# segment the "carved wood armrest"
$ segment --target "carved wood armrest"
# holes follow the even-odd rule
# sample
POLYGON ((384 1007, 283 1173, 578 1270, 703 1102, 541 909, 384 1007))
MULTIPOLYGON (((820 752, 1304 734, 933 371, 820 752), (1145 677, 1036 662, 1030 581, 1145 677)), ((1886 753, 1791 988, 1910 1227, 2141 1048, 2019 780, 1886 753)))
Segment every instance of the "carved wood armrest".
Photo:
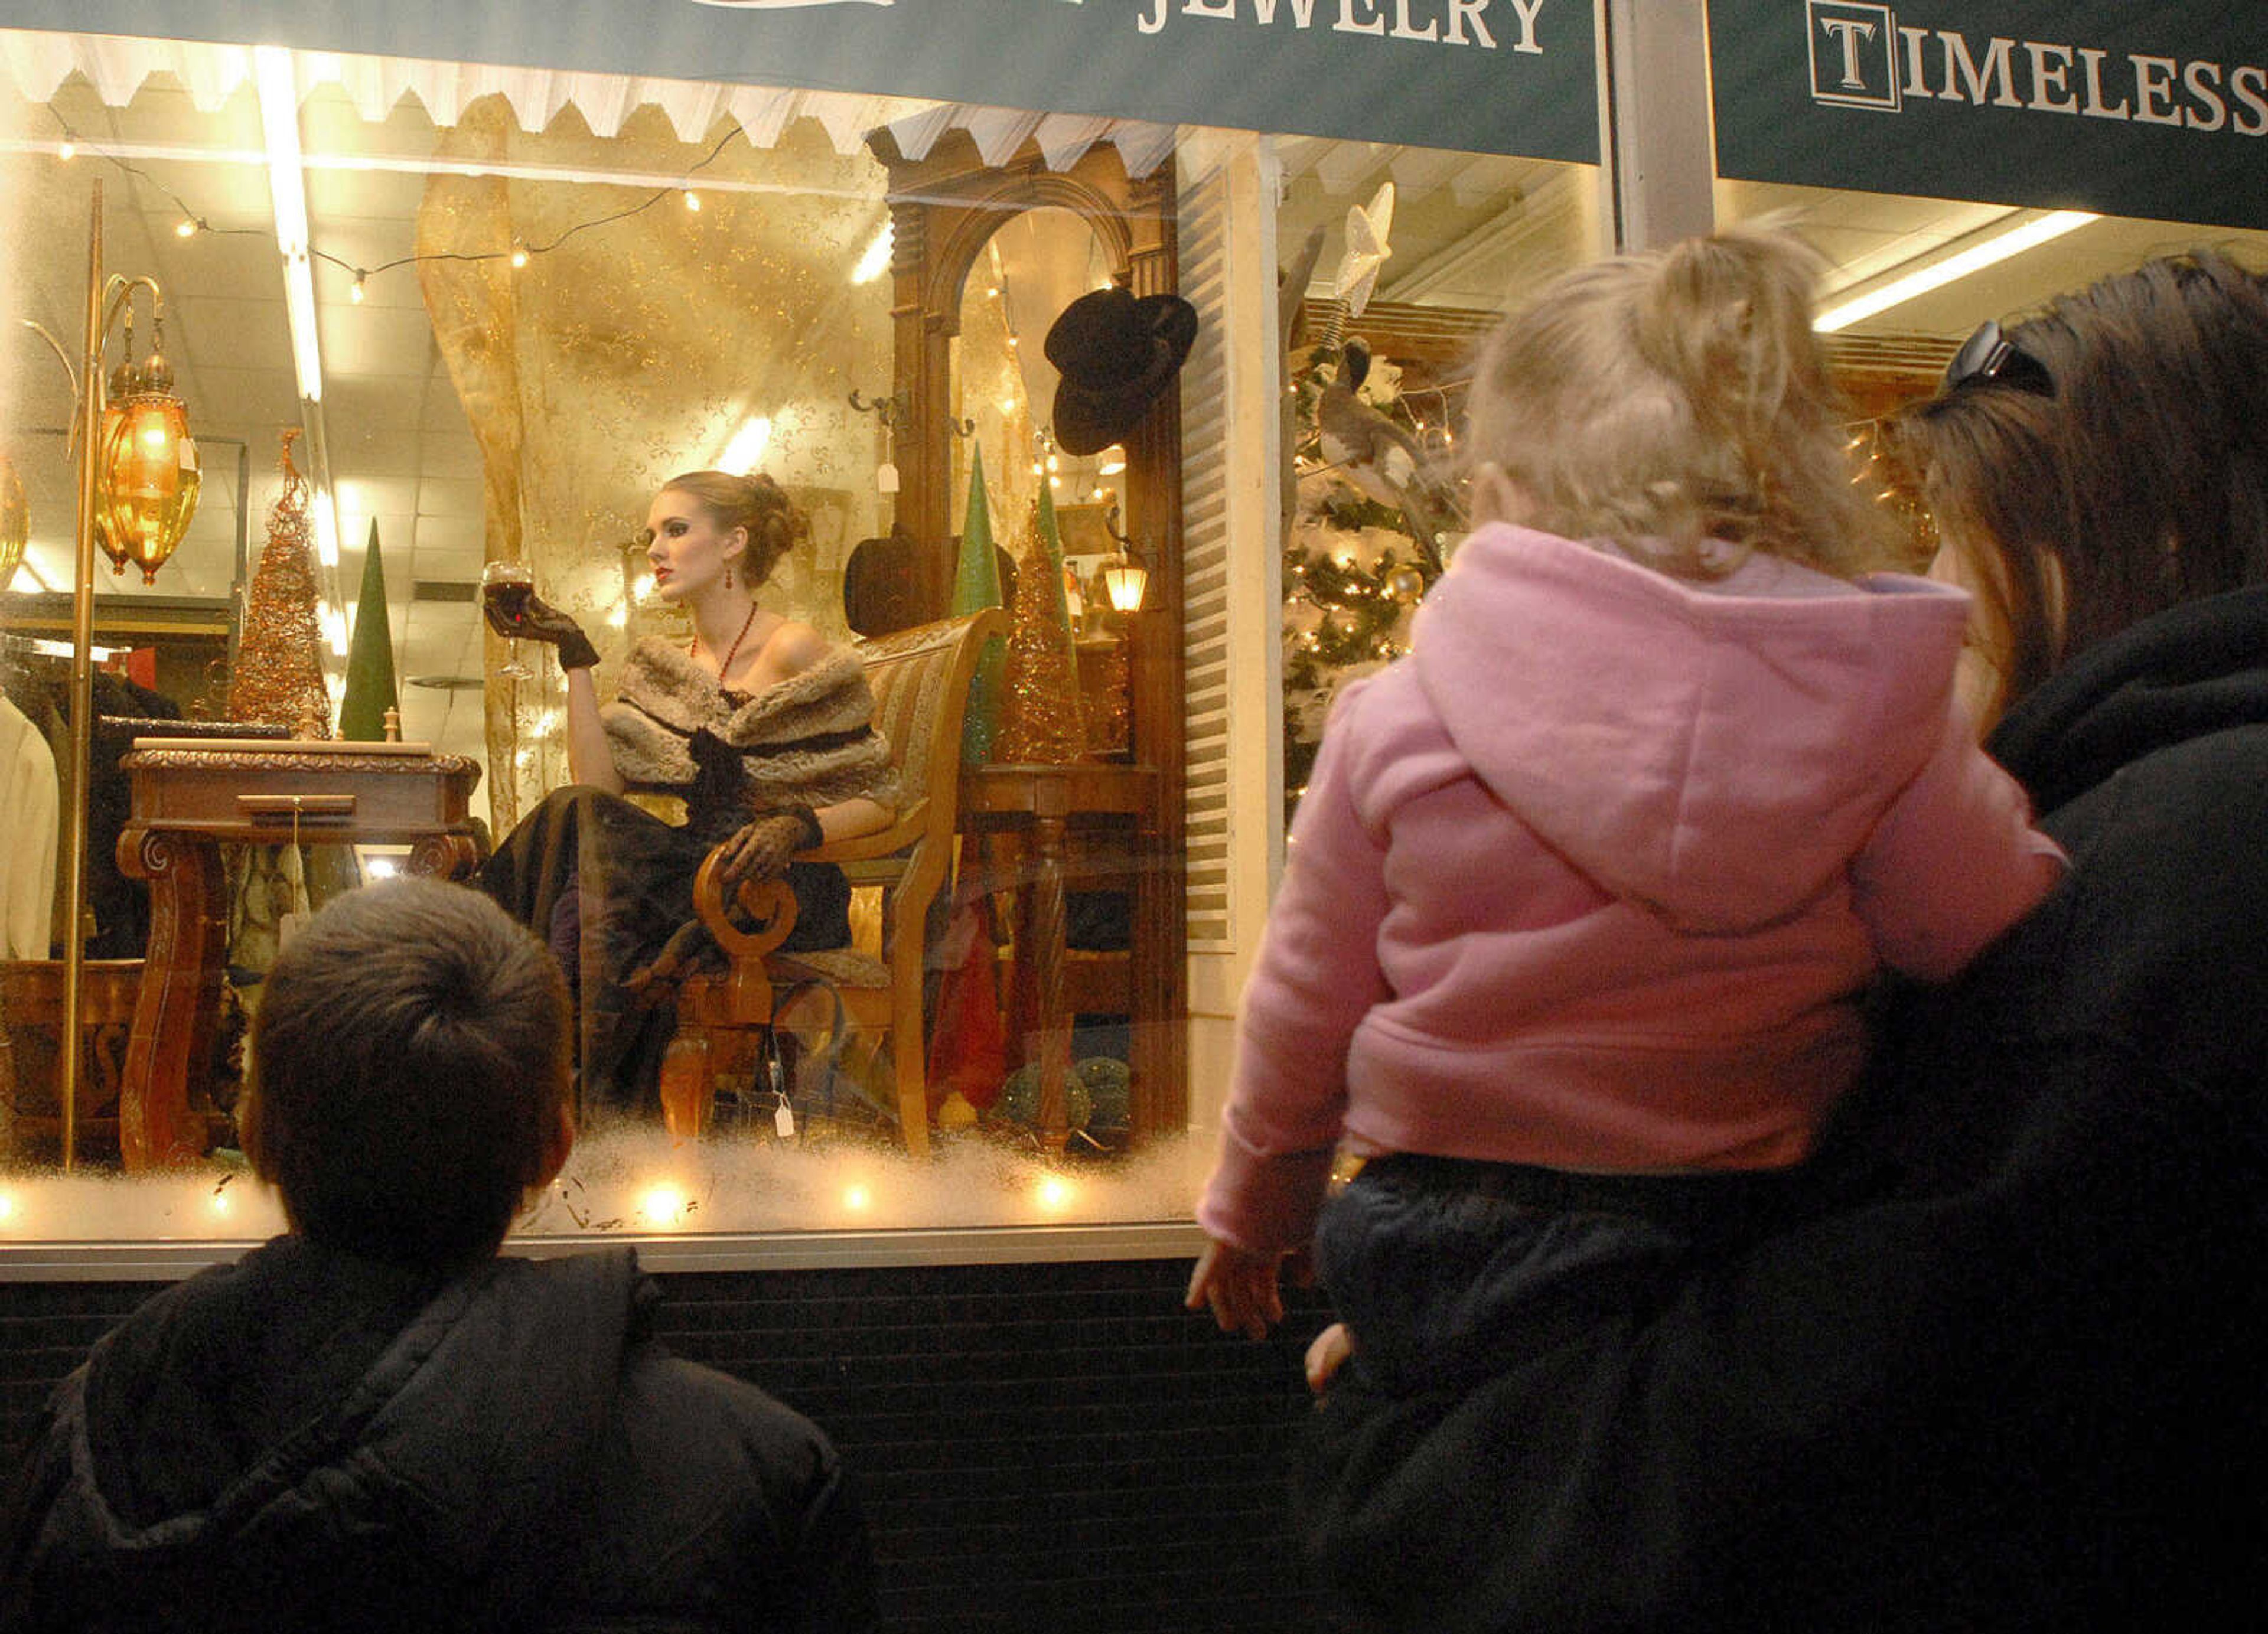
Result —
POLYGON ((796 923, 799 905, 783 878, 743 883, 737 893, 738 904, 753 923, 753 928, 744 929, 728 915, 721 876, 722 862, 720 847, 705 856, 694 881, 693 898, 696 912, 718 945, 735 963, 752 959, 760 961, 785 939, 796 923))

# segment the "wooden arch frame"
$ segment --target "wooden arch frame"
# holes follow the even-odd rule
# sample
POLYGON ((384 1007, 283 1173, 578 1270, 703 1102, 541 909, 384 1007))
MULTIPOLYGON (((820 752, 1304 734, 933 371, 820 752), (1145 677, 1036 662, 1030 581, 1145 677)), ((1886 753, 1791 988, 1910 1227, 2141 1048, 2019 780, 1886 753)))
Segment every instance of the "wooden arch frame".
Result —
MULTIPOLYGON (((920 159, 905 158, 887 128, 871 134, 868 144, 887 172, 893 248, 894 388, 909 420, 896 443, 900 480, 895 519, 917 542, 919 617, 946 615, 953 572, 951 372, 967 281, 987 242, 1010 216, 1037 208, 1061 207, 1079 216, 1107 250, 1115 278, 1137 296, 1178 293, 1175 170, 1170 155, 1146 176, 1129 177, 1116 147, 1098 143, 1065 168, 1053 168, 1029 138, 1006 164, 989 165, 966 131, 949 131, 920 159)), ((1121 480, 1124 530, 1149 548, 1146 608, 1129 627, 1129 739, 1133 759, 1154 776, 1154 797, 1143 816, 1132 910, 1137 1011, 1175 1024, 1136 1031, 1137 1127, 1175 1128, 1187 1120, 1185 885, 1182 513, 1180 394, 1167 391, 1123 443, 1128 466, 1121 480)))

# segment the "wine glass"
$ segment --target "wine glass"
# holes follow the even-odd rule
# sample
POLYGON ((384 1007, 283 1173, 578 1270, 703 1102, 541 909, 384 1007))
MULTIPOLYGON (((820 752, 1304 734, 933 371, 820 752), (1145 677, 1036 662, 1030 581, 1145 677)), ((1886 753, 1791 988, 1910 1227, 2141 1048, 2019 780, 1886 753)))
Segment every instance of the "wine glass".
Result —
MULTIPOLYGON (((507 622, 517 625, 534 592, 532 570, 521 562, 490 561, 482 569, 481 582, 484 600, 507 622)), ((534 673, 519 658, 519 642, 514 637, 510 643, 510 659, 494 672, 498 678, 529 681, 534 673)))

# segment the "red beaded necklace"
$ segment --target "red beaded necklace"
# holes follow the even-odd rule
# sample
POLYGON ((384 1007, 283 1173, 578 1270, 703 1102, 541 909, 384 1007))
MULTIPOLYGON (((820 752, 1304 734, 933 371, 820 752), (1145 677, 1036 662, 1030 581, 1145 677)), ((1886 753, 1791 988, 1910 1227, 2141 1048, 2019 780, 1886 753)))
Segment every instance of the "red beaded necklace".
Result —
MULTIPOLYGON (((718 667, 718 682, 719 689, 723 691, 733 662, 759 609, 759 604, 752 600, 747 615, 718 667)), ((697 655, 700 637, 696 628, 688 644, 688 657, 697 655)))

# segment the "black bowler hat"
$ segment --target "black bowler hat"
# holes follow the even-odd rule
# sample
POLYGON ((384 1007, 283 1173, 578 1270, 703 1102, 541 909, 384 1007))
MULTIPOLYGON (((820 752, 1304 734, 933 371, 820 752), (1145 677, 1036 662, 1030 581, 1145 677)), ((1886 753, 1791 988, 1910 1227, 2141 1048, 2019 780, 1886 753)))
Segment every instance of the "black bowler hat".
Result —
POLYGON ((1063 312, 1046 335, 1043 352, 1061 375, 1053 402, 1056 441, 1064 451, 1076 455, 1092 454, 1122 439, 1137 426, 1185 362, 1197 333, 1198 317, 1192 305, 1176 295, 1136 296, 1115 284, 1079 298, 1063 312))

